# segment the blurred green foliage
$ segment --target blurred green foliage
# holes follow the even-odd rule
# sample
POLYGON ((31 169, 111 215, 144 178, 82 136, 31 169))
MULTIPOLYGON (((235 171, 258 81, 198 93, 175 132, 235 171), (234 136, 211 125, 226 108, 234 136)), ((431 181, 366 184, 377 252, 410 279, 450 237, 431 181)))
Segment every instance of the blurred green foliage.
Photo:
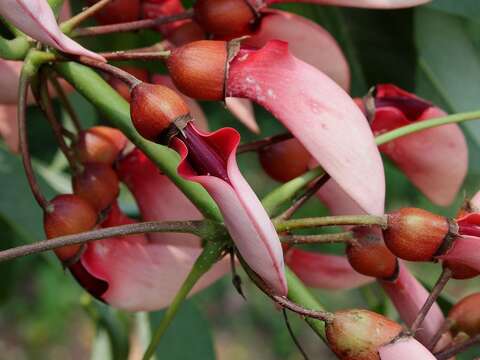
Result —
MULTIPOLYGON (((391 82, 431 100, 450 112, 478 109, 480 104, 480 3, 476 0, 434 0, 432 4, 414 9, 389 11, 339 8, 308 4, 289 4, 278 7, 300 14, 319 23, 332 33, 346 54, 352 71, 352 96, 363 96, 372 85, 391 82)), ((88 299, 69 274, 65 273, 52 254, 46 254, 0 264, 2 283, 0 290, 0 350, 2 359, 126 359, 128 332, 134 330, 143 345, 148 341, 149 328, 146 314, 132 315, 114 311, 94 300, 88 299)), ((242 275, 246 283, 247 303, 235 293, 227 277, 187 302, 161 344, 157 354, 158 359, 201 360, 225 359, 301 359, 288 335, 280 314, 264 296, 246 281, 246 276, 242 275)), ((0 229, 2 249, 43 239, 41 214, 28 188, 19 157, 6 151, 2 144, 0 151, 0 229)), ((465 197, 473 194, 480 186, 480 123, 473 122, 462 126, 467 136, 470 152, 470 168, 467 180, 454 205, 448 208, 434 206, 408 182, 405 176, 386 160, 387 188, 387 210, 406 205, 422 207, 452 216, 465 197)), ((42 189, 48 196, 70 187, 66 163, 59 154, 52 134, 38 110, 30 107, 28 115, 31 148, 42 189)), ((326 308, 332 310, 348 307, 366 307, 397 317, 377 284, 345 292, 314 291, 326 308)), ((110 35, 84 41, 92 49, 109 51, 149 45, 161 39, 157 32, 144 30, 133 34, 110 35)), ((239 164, 254 189, 262 196, 278 185, 263 173, 254 154, 240 156, 239 164)), ((334 359, 328 350, 299 318, 290 316, 294 330, 312 358, 334 359)), ((244 142, 256 139, 219 104, 203 103, 212 130, 226 125, 238 127, 244 142)), ((102 116, 78 94, 72 93, 70 98, 85 127, 102 122, 102 116)), ((478 281, 452 283, 443 301, 446 306, 465 294, 478 289, 478 281)), ((282 132, 282 126, 264 110, 256 107, 256 115, 264 136, 282 132)), ((439 265, 414 266, 415 274, 431 287, 439 271, 439 265)), ((317 216, 325 213, 325 208, 313 198, 296 216, 317 216)), ((131 63, 154 72, 166 72, 162 63, 131 63)), ((135 216, 136 207, 126 192, 122 197, 122 206, 135 216)), ((480 351, 475 349, 457 359, 466 360, 479 355, 480 351)), ((341 252, 343 247, 336 245, 321 248, 325 251, 341 252)), ((156 323, 163 313, 157 312, 150 315, 150 323, 156 323)), ((77 11, 85 4, 76 0, 72 7, 77 11)), ((57 106, 66 122, 69 117, 57 106)))

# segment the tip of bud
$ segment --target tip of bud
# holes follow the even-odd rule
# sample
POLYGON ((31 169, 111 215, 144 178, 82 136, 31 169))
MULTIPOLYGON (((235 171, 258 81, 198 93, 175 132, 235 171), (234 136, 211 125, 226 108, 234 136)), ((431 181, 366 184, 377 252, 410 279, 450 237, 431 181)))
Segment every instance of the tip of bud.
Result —
POLYGON ((162 85, 156 85, 144 83, 140 83, 134 87, 131 91, 130 111, 133 124, 139 133, 144 137, 153 141, 158 141, 172 125, 179 119, 183 119, 189 116, 189 110, 186 104, 179 94, 167 87, 162 85))
POLYGON ((170 56, 167 60, 167 66, 172 80, 177 88, 184 94, 192 98, 202 100, 223 100, 225 97, 225 85, 227 72, 228 58, 228 43, 224 41, 216 41, 202 40, 193 42, 177 48, 173 50, 170 56))
POLYGON ((396 323, 379 314, 366 310, 351 309, 334 313, 334 320, 326 325, 326 334, 329 346, 338 357, 343 360, 370 360, 379 359, 378 350, 381 346, 386 344, 400 334, 402 327, 396 323))
POLYGON ((463 332, 471 336, 474 336, 480 333, 480 308, 478 305, 480 302, 480 293, 477 292, 466 297, 453 306, 449 313, 448 318, 452 323, 452 329, 455 335, 456 333, 463 332))
POLYGON ((403 259, 411 261, 430 261, 439 251, 450 233, 450 227, 449 220, 445 217, 437 215, 422 209, 414 208, 404 208, 388 215, 388 226, 384 233, 384 239, 387 246, 393 254, 403 259))

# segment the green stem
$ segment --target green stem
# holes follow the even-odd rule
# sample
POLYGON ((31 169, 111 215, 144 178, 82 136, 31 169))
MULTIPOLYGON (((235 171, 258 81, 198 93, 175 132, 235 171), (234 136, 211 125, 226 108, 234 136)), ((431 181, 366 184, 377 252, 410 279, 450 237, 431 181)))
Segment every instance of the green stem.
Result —
POLYGON ((480 111, 474 111, 470 112, 459 113, 443 117, 430 119, 413 123, 409 125, 401 127, 378 136, 375 139, 377 145, 381 145, 401 137, 430 128, 437 127, 443 125, 462 122, 472 120, 480 119, 480 111))
POLYGON ((278 211, 280 206, 290 200, 301 190, 314 180, 319 177, 325 175, 325 173, 321 167, 317 167, 317 168, 310 170, 302 175, 278 187, 271 192, 263 198, 262 203, 267 212, 271 216, 275 216, 278 211))
POLYGON ((192 269, 173 300, 156 330, 146 351, 143 357, 143 360, 148 360, 153 356, 158 345, 162 337, 168 328, 186 297, 197 282, 212 266, 218 260, 225 249, 226 242, 222 241, 209 241, 205 246, 202 252, 194 264, 192 269))
POLYGON ((295 219, 275 222, 275 225, 277 232, 282 232, 289 231, 297 229, 326 226, 349 225, 369 226, 376 225, 385 228, 387 225, 387 220, 386 216, 360 215, 342 215, 340 216, 333 216, 319 217, 295 219))
MULTIPOLYGON (((324 310, 324 309, 313 296, 298 277, 288 268, 286 268, 286 275, 288 286, 288 298, 294 302, 304 307, 309 309, 320 310, 324 310)), ((312 329, 323 339, 325 339, 325 325, 323 321, 307 317, 305 320, 312 329)))
POLYGON ((333 243, 350 243, 354 238, 354 234, 350 231, 342 232, 329 234, 307 235, 286 235, 280 236, 280 242, 293 245, 298 244, 310 244, 333 243))
POLYGON ((88 100, 94 105, 110 120, 113 125, 119 129, 138 147, 158 166, 160 170, 172 180, 197 207, 205 217, 217 221, 221 221, 222 217, 216 204, 203 187, 196 183, 187 181, 180 177, 177 172, 177 166, 179 162, 179 156, 176 152, 169 148, 149 141, 139 135, 132 124, 130 117, 130 111, 129 104, 94 71, 87 67, 73 62, 55 63, 55 69, 68 81, 88 100))
POLYGON ((60 24, 60 28, 65 34, 69 34, 77 27, 83 22, 92 16, 106 6, 106 5, 113 0, 101 0, 89 7, 83 11, 60 24))
POLYGON ((27 53, 30 48, 30 44, 25 37, 17 37, 13 39, 8 40, 0 36, 0 57, 4 59, 11 60, 23 60, 27 53))

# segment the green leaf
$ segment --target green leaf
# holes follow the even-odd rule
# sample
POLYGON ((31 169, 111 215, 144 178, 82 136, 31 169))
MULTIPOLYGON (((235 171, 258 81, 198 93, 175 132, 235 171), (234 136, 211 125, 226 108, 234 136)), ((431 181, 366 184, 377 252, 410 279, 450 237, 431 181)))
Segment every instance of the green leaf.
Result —
MULTIPOLYGON (((0 193, 0 215, 4 217, 12 226, 27 239, 34 240, 42 239, 44 236, 42 224, 42 211, 36 203, 28 185, 24 172, 20 156, 11 154, 4 149, 0 147, 0 186, 2 190, 0 193)), ((39 184, 46 197, 49 198, 53 195, 52 189, 38 176, 39 184)))
POLYGON ((459 1, 445 0, 436 0, 427 6, 433 9, 439 10, 456 15, 459 15, 470 18, 473 20, 477 21, 480 16, 480 8, 478 5, 478 0, 463 0, 459 1))
MULTIPOLYGON (((199 359, 206 360, 212 360, 216 359, 212 334, 207 321, 198 308, 194 300, 187 300, 182 306, 171 325, 163 337, 157 349, 156 356, 158 360, 165 359, 188 360, 195 360, 199 359)), ((156 329, 164 314, 163 310, 158 312, 153 312, 149 314, 151 329, 156 329)))

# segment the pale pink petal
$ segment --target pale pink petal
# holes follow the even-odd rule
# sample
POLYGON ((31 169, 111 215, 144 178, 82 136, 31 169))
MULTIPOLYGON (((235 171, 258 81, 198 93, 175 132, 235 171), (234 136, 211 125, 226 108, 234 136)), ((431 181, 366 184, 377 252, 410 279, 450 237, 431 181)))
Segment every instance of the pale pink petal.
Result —
POLYGON ((436 358, 431 352, 416 340, 413 338, 401 338, 392 343, 382 346, 379 350, 380 360, 403 360, 407 359, 424 360, 435 360, 436 358))
POLYGON ((464 265, 466 265, 480 272, 480 238, 471 236, 460 236, 455 239, 450 249, 444 255, 436 257, 441 260, 454 261, 464 265))
MULTIPOLYGON (((200 247, 181 246, 181 240, 175 245, 164 244, 160 241, 150 241, 143 235, 134 235, 129 237, 106 239, 90 243, 81 259, 81 263, 87 272, 92 276, 108 283, 108 288, 99 296, 102 300, 115 307, 130 311, 153 311, 168 306, 188 274, 201 251, 200 247)), ((227 272, 229 268, 229 262, 221 261, 214 266, 196 285, 190 295, 204 288, 227 272)), ((107 225, 111 226, 132 223, 133 221, 123 216, 119 216, 107 225)))
POLYGON ((322 27, 316 23, 303 17, 291 13, 278 10, 269 9, 267 10, 262 10, 262 18, 259 27, 252 36, 243 41, 244 44, 254 47, 259 48, 265 45, 268 41, 278 39, 288 42, 290 52, 299 59, 315 67, 337 82, 341 87, 348 91, 350 86, 350 72, 348 63, 343 53, 335 39, 322 27))
MULTIPOLYGON (((399 262, 399 271, 398 278, 394 281, 389 281, 379 280, 381 285, 393 303, 402 320, 409 326, 413 323, 419 311, 428 297, 428 292, 410 272, 402 262, 399 262)), ((421 327, 417 333, 416 338, 425 344, 429 342, 434 335, 442 325, 445 319, 443 314, 437 303, 434 304, 427 315, 421 327)))
POLYGON ((19 138, 17 120, 17 109, 16 105, 0 105, 0 135, 6 143, 9 149, 13 152, 19 152, 19 138))
POLYGON ((280 41, 270 41, 259 51, 241 50, 230 65, 226 95, 249 98, 263 106, 282 122, 342 188, 368 213, 382 214, 384 206, 385 184, 382 161, 368 123, 361 112, 347 93, 328 77, 310 65, 298 60, 289 53, 287 43, 280 41))
POLYGON ((198 175, 190 168, 186 158, 188 151, 184 143, 176 138, 172 139, 172 144, 180 154, 182 159, 178 169, 180 175, 188 180, 201 183, 217 203, 223 215, 225 224, 240 253, 249 266, 270 286, 275 293, 286 296, 287 286, 284 272, 283 255, 281 245, 275 229, 271 221, 256 195, 241 174, 236 163, 236 149, 240 140, 240 136, 236 130, 229 128, 224 128, 210 134, 204 134, 197 132, 203 139, 222 152, 223 156, 227 161, 227 172, 230 183, 212 175, 198 175))
POLYGON ((62 33, 58 26, 54 15, 46 0, 2 0, 0 3, 0 14, 7 20, 23 32, 35 39, 41 42, 54 47, 66 53, 86 56, 101 61, 106 61, 103 57, 86 49, 62 33))
POLYGON ((364 212, 355 201, 353 201, 351 197, 347 195, 345 191, 341 188, 335 180, 329 179, 316 194, 320 201, 328 208, 331 215, 354 215, 363 214, 364 212))
POLYGON ((183 98, 187 105, 194 120, 196 127, 207 132, 208 128, 208 121, 201 107, 198 102, 191 98, 184 95, 177 90, 170 77, 166 75, 154 74, 151 79, 152 83, 156 84, 160 84, 168 87, 172 89, 177 91, 179 95, 183 98))
MULTIPOLYGON (((468 149, 464 135, 457 124, 451 124, 429 129, 400 138, 380 146, 381 152, 389 156, 393 161, 405 174, 433 203, 444 206, 449 205, 455 198, 462 184, 468 169, 468 149)), ((376 109, 375 118, 372 124, 372 128, 376 134, 402 126, 407 125, 411 123, 400 110, 392 107, 382 107, 376 109)), ((419 121, 447 115, 441 110, 431 106, 415 121, 419 121)))
POLYGON ((432 0, 267 0, 266 2, 267 4, 280 3, 292 3, 297 2, 312 3, 324 5, 330 5, 351 7, 366 8, 391 9, 412 7, 420 5, 425 4, 432 0))
MULTIPOLYGON (((134 197, 139 208, 143 221, 153 221, 160 220, 165 221, 198 220, 202 219, 202 216, 198 210, 167 176, 163 175, 147 156, 137 149, 135 149, 118 162, 117 172, 121 181, 125 183, 134 197)), ((199 237, 189 234, 161 233, 151 233, 146 235, 148 239, 155 241, 160 241, 164 244, 187 246, 185 245, 200 247, 199 237)))
POLYGON ((324 289, 341 290, 356 288, 374 281, 374 278, 364 276, 354 271, 345 257, 341 256, 304 251, 299 249, 292 248, 287 251, 285 258, 286 263, 307 286, 324 289))
POLYGON ((225 99, 225 103, 228 110, 242 123, 251 131, 257 134, 261 132, 256 121, 253 106, 250 100, 245 99, 229 97, 225 99))

